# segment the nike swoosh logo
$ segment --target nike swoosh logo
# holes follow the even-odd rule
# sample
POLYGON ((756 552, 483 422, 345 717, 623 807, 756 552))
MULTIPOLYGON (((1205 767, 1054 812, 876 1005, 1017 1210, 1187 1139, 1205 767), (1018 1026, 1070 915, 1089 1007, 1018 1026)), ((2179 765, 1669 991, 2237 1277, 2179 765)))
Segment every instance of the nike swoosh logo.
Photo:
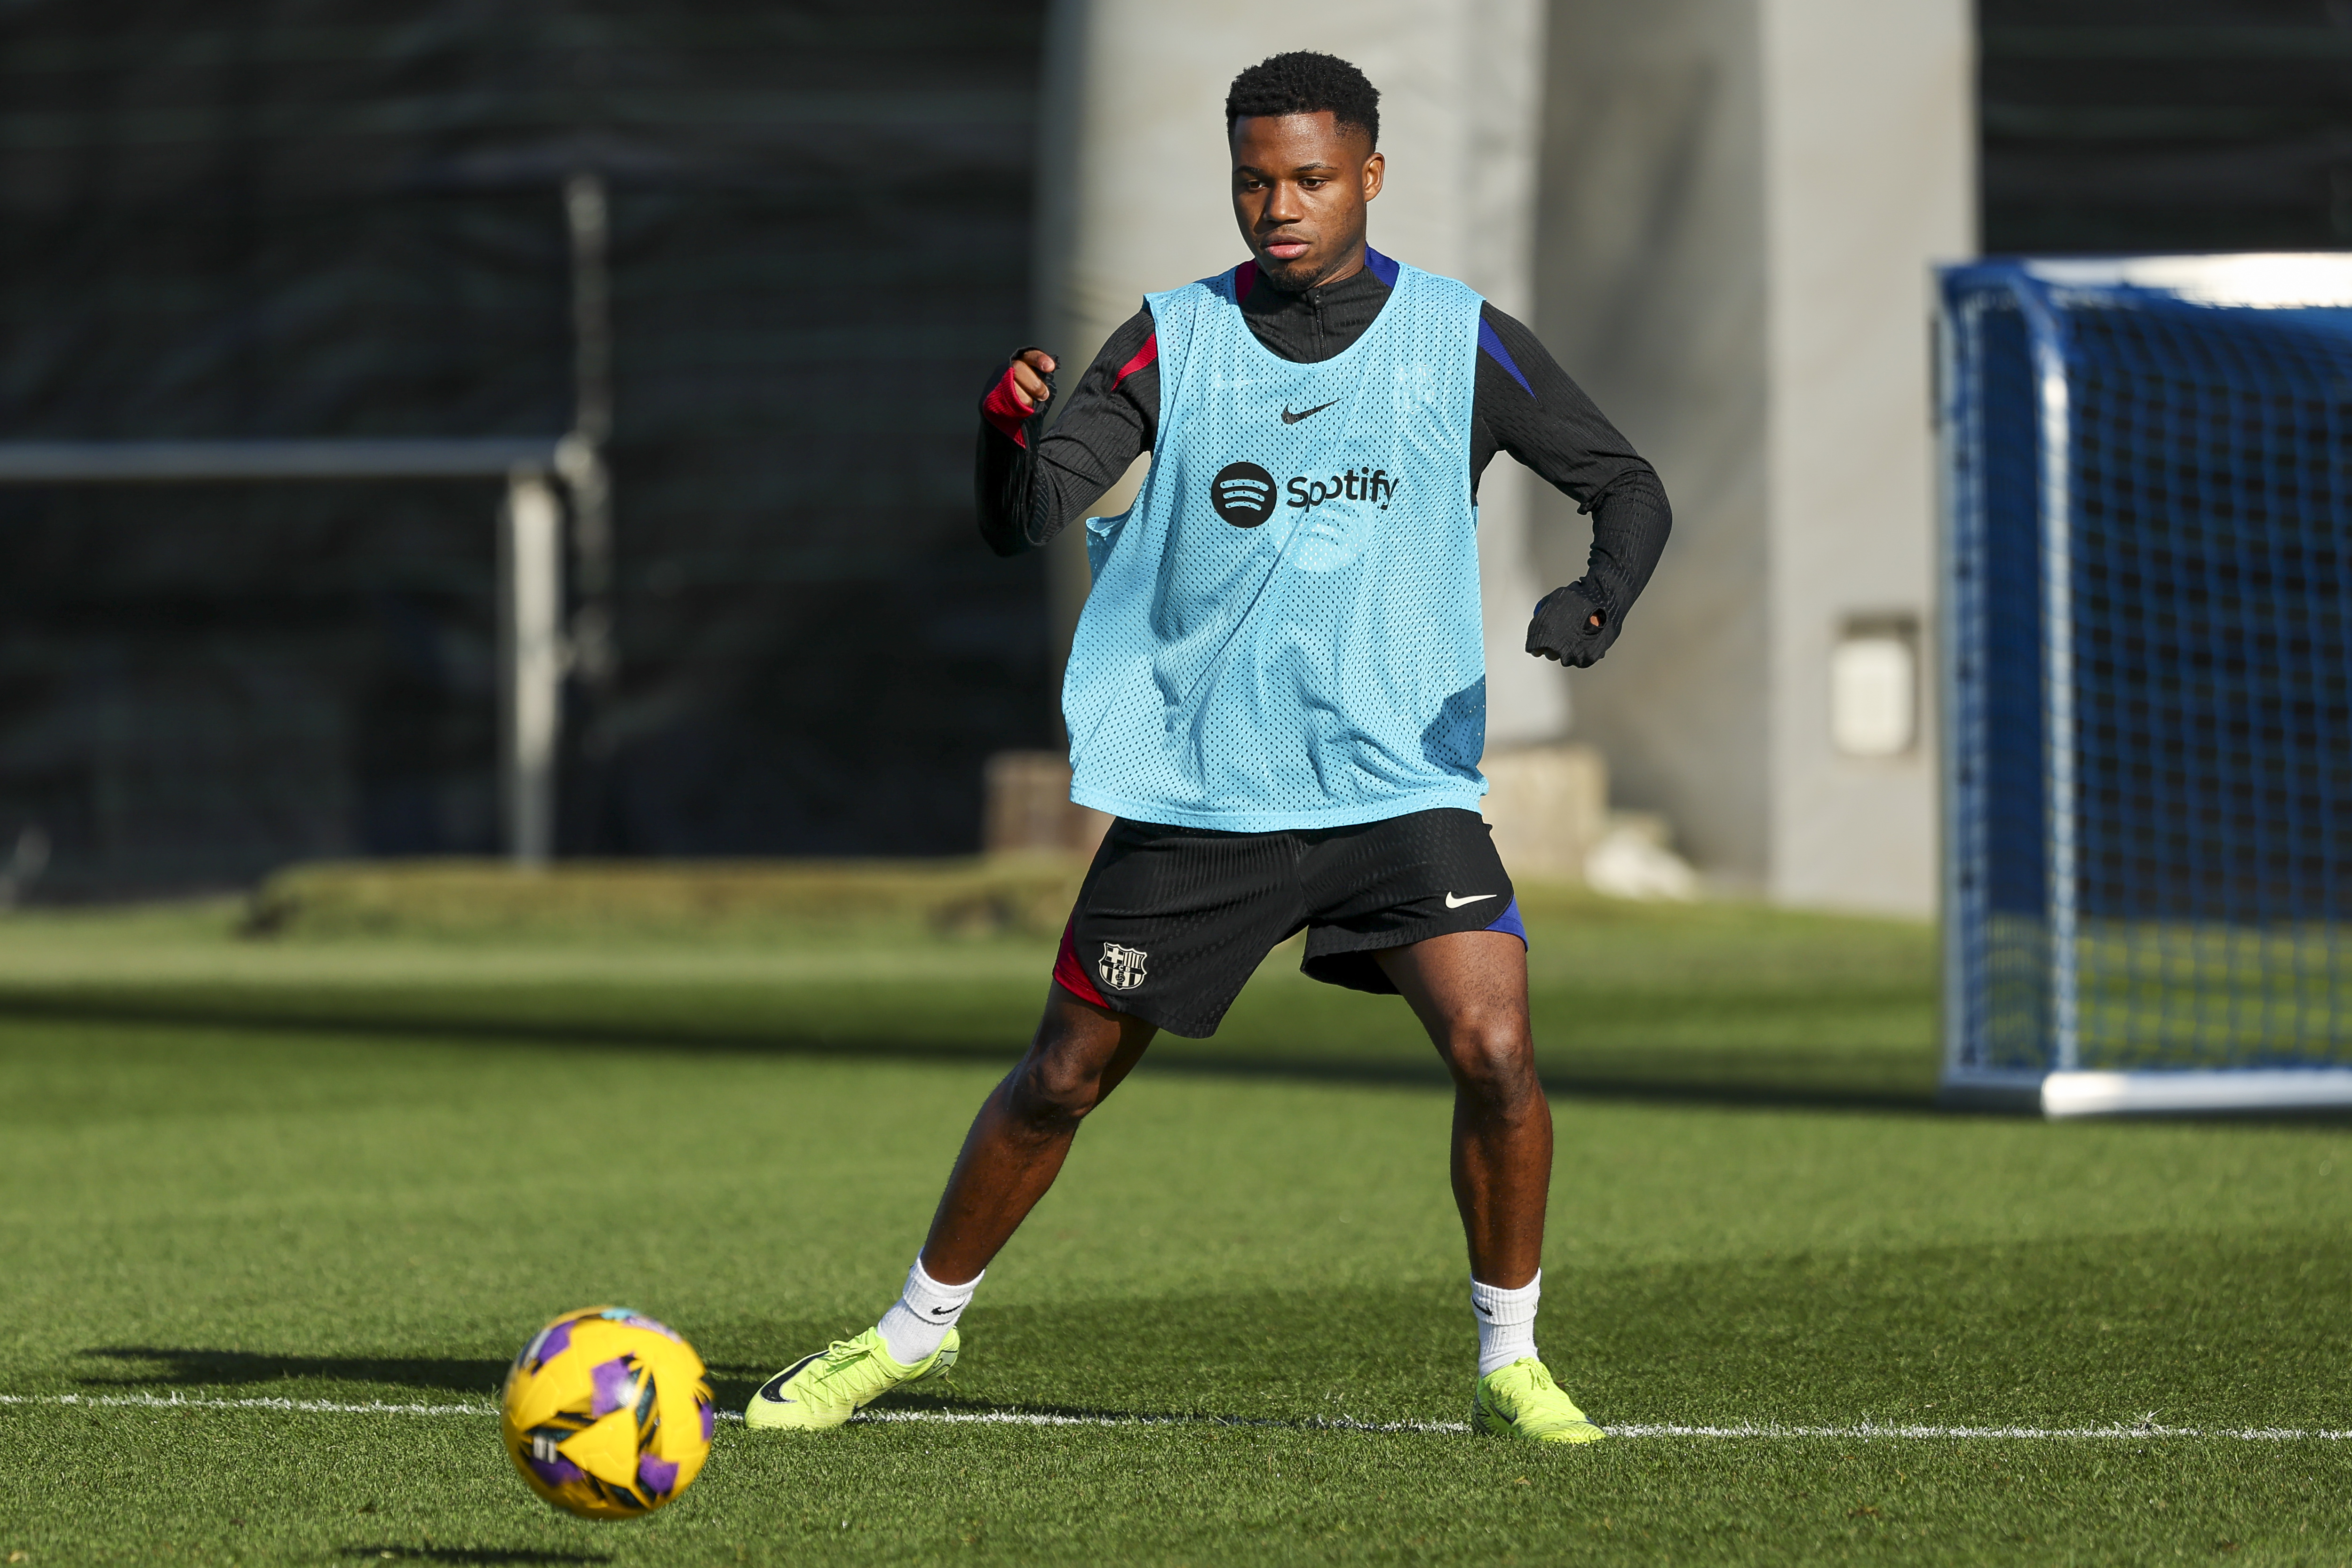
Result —
POLYGON ((1490 1317, 1492 1316, 1491 1310, 1481 1304, 1474 1303, 1474 1307, 1481 1315, 1490 1317))
POLYGON ((930 1315, 937 1317, 945 1316, 955 1310, 951 1306, 929 1310, 930 1315))
POLYGON ((1449 890, 1445 896, 1445 904, 1449 910, 1461 908, 1473 903, 1491 899, 1499 895, 1488 894, 1456 898, 1449 890))
POLYGON ((1286 425, 1294 425, 1335 405, 1337 399, 1295 414, 1288 409, 1286 404, 1281 412, 1281 419, 1286 425))

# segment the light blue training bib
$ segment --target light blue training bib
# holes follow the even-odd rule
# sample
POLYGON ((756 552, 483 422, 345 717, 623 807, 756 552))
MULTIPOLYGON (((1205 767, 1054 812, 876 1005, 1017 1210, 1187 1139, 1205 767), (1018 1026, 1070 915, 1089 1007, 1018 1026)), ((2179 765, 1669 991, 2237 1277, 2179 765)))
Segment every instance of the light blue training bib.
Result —
POLYGON ((1233 272, 1147 298, 1157 332, 1161 415, 1149 477, 1126 514, 1087 521, 1093 580, 1067 668, 1063 699, 1077 803, 1142 822, 1249 832, 1349 826, 1443 806, 1475 810, 1484 791, 1485 674, 1469 453, 1481 298, 1462 283, 1400 265, 1391 296, 1364 336, 1334 359, 1313 364, 1286 362, 1255 341, 1240 312, 1233 272))

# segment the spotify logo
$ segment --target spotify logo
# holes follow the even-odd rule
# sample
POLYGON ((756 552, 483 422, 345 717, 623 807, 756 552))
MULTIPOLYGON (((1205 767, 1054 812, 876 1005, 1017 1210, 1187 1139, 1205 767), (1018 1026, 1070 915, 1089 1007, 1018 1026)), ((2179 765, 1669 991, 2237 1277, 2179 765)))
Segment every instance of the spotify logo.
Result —
POLYGON ((1240 528, 1254 528, 1265 522, 1275 510, 1276 491, 1275 478, 1262 467, 1245 460, 1231 463, 1218 472, 1212 483, 1212 503, 1218 515, 1228 523, 1240 528))

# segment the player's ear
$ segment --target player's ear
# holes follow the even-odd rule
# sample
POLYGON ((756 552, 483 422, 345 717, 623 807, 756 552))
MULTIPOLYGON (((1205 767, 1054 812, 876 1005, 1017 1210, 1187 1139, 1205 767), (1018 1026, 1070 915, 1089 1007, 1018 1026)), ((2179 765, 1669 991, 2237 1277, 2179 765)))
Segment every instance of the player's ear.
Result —
POLYGON ((1369 203, 1381 194, 1384 177, 1384 154, 1375 150, 1368 158, 1363 167, 1362 184, 1363 199, 1369 203))

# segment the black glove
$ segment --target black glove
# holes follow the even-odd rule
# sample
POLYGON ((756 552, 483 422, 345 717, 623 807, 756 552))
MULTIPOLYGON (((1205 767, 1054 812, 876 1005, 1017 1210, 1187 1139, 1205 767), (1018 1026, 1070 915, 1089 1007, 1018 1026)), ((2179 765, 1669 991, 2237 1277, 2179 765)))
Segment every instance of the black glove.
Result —
POLYGON ((1549 658, 1574 668, 1588 668, 1600 660, 1619 635, 1620 622, 1600 601, 1588 578, 1554 591, 1537 604, 1525 645, 1528 654, 1549 658), (1601 624, 1596 627, 1590 623, 1597 614, 1601 624))

